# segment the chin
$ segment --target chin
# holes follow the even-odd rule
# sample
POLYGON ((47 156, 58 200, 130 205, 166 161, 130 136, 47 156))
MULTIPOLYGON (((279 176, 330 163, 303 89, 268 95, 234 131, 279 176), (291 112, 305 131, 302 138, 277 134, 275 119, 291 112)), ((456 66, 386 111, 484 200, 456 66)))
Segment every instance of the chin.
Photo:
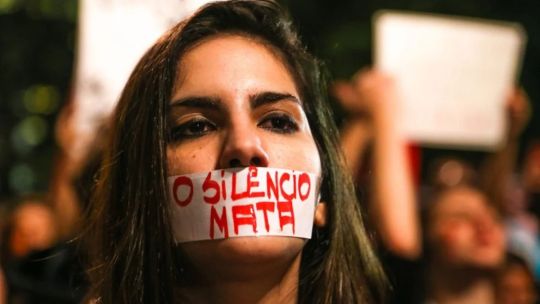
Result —
POLYGON ((232 274, 235 272, 241 272, 247 275, 252 271, 259 273, 266 267, 271 268, 281 265, 287 267, 300 257, 304 244, 305 246, 306 240, 292 237, 265 236, 263 237, 237 237, 221 240, 203 241, 184 243, 179 245, 184 255, 195 267, 199 272, 205 272, 212 271, 232 274))
POLYGON ((475 254, 471 262, 471 263, 479 268, 489 269, 493 269, 499 267, 503 261, 504 257, 504 253, 497 251, 485 251, 483 252, 479 252, 475 254))

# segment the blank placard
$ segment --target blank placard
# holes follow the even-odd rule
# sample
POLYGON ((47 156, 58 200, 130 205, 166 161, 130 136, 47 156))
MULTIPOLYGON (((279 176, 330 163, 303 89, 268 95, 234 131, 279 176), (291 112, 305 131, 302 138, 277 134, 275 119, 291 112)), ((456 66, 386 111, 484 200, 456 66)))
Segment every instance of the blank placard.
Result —
POLYGON ((456 148, 490 150, 496 149, 505 142, 505 102, 510 91, 515 84, 522 58, 525 41, 525 34, 521 27, 516 23, 501 22, 426 14, 418 14, 389 11, 384 11, 377 14, 374 19, 375 55, 375 66, 395 78, 400 97, 403 129, 408 138, 421 144, 449 148, 456 148))

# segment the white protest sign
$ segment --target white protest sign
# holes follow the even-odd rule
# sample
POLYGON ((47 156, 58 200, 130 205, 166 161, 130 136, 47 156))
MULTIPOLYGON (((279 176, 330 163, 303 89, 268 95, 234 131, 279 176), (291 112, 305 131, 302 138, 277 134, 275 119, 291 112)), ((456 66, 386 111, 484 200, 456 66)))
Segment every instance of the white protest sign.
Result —
POLYGON ((86 143, 79 142, 92 136, 95 130, 112 111, 129 76, 135 65, 147 49, 167 30, 179 21, 193 13, 198 7, 210 1, 206 0, 81 0, 79 14, 78 41, 76 59, 76 77, 74 92, 75 107, 74 130, 78 137, 75 149, 84 149, 86 143))
POLYGON ((494 149, 505 142, 505 104, 507 96, 514 85, 521 61, 526 37, 518 24, 424 14, 419 14, 384 11, 374 17, 375 55, 376 67, 388 73, 395 78, 402 103, 401 108, 404 134, 410 139, 423 144, 456 148, 494 149))
POLYGON ((171 216, 173 231, 176 242, 184 242, 204 240, 211 240, 247 236, 284 236, 311 239, 315 207, 317 203, 319 183, 318 178, 315 174, 292 170, 257 167, 250 167, 242 169, 237 168, 185 175, 172 176, 168 178, 170 199, 172 207, 171 216))

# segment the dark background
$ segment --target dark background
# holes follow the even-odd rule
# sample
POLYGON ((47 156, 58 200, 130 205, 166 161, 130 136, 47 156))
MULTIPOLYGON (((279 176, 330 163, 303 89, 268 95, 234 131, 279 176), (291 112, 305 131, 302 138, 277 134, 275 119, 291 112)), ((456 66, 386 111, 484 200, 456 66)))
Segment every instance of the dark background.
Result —
MULTIPOLYGON (((73 62, 76 38, 77 0, 0 0, 0 200, 24 193, 46 191, 49 183, 56 148, 54 141, 54 123, 59 109, 68 100, 73 72, 73 62)), ((368 0, 321 1, 299 0, 282 0, 288 7, 299 31, 311 51, 324 60, 331 75, 338 78, 349 78, 358 68, 371 65, 371 15, 379 9, 394 9, 468 16, 518 22, 526 29, 528 40, 520 81, 530 97, 533 109, 532 119, 522 137, 522 147, 534 138, 540 137, 540 106, 537 102, 540 98, 540 7, 535 0, 510 1, 434 0, 410 0, 404 1, 368 0)), ((473 161, 483 156, 481 152, 453 152, 473 161)), ((452 152, 432 149, 423 149, 424 158, 452 152)))

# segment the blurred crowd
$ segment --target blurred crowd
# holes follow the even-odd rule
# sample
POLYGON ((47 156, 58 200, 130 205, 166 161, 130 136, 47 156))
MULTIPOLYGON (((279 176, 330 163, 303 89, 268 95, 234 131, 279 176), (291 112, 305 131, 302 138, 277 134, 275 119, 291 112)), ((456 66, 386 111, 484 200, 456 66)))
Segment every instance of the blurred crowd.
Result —
POLYGON ((421 149, 404 138, 398 127, 400 118, 397 107, 400 96, 392 77, 375 70, 365 70, 358 73, 351 81, 336 81, 331 91, 349 114, 342 130, 342 145, 352 174, 357 178, 359 194, 369 213, 369 221, 377 233, 375 240, 379 245, 380 253, 393 286, 392 301, 396 303, 536 303, 538 299, 537 284, 540 275, 538 211, 540 188, 540 143, 530 142, 520 166, 518 160, 519 138, 530 117, 530 102, 525 92, 517 87, 509 90, 506 102, 507 136, 506 143, 494 152, 486 154, 481 162, 472 163, 453 154, 422 164, 421 149), (428 173, 418 179, 421 165, 429 167, 428 173))

